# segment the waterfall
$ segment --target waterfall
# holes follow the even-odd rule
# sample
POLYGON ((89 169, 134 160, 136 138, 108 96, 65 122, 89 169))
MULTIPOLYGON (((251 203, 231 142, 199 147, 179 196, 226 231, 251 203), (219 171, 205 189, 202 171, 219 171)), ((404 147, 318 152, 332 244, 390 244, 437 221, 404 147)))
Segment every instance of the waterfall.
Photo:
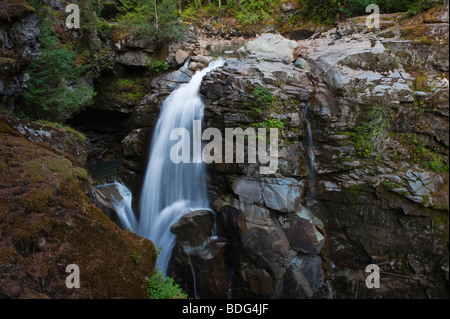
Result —
POLYGON ((124 185, 116 181, 116 183, 97 186, 98 189, 102 189, 111 186, 115 187, 122 198, 115 198, 112 193, 111 196, 113 200, 113 204, 118 217, 120 221, 121 227, 126 230, 130 230, 133 231, 137 228, 138 222, 132 207, 132 201, 133 199, 131 191, 124 185))
POLYGON ((179 128, 187 129, 192 137, 197 132, 193 132, 193 124, 195 120, 203 121, 204 106, 198 92, 203 78, 210 71, 224 65, 224 60, 212 61, 208 67, 196 73, 188 83, 184 84, 174 91, 164 102, 154 131, 147 168, 140 200, 140 219, 135 232, 139 235, 151 240, 162 249, 157 261, 157 265, 164 273, 167 269, 173 247, 175 243, 175 235, 170 232, 170 226, 182 216, 190 211, 200 209, 209 209, 209 202, 207 197, 206 174, 206 169, 203 161, 191 160, 189 164, 185 163, 176 164, 171 161, 170 153, 173 146, 177 141, 171 141, 170 136, 173 130, 179 128))
POLYGON ((316 165, 314 149, 313 135, 312 132, 310 120, 307 117, 310 107, 310 103, 308 102, 303 112, 303 117, 305 122, 306 128, 306 158, 308 166, 309 172, 310 194, 311 199, 315 198, 316 174, 316 165))
POLYGON ((196 278, 195 271, 193 264, 191 260, 190 254, 187 254, 188 258, 188 262, 190 266, 192 274, 193 280, 194 295, 194 299, 198 299, 197 288, 196 278))

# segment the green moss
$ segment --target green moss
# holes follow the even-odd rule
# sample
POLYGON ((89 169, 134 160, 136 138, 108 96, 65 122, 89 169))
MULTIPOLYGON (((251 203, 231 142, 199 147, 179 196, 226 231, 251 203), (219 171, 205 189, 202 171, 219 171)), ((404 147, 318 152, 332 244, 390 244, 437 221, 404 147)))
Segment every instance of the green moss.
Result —
POLYGON ((28 4, 25 0, 3 0, 3 2, 0 8, 0 20, 11 20, 29 15, 35 11, 35 9, 29 5, 28 4))
POLYGON ((406 134, 405 140, 401 140, 410 153, 412 163, 419 163, 422 168, 431 171, 438 173, 449 173, 449 165, 446 159, 441 155, 431 150, 427 146, 425 137, 419 135, 415 134, 406 134))
POLYGON ((49 126, 53 128, 58 129, 64 130, 75 135, 78 142, 83 143, 86 141, 86 138, 84 134, 78 131, 67 125, 64 125, 60 123, 47 121, 48 120, 38 120, 37 123, 49 126))
POLYGON ((357 185, 353 185, 347 188, 346 191, 352 195, 354 200, 357 200, 358 197, 360 192, 364 185, 362 184, 355 184, 357 185))
POLYGON ((403 186, 390 181, 384 181, 383 183, 383 187, 384 186, 389 189, 398 188, 404 187, 403 186))
POLYGON ((87 180, 88 178, 88 172, 84 169, 80 167, 77 167, 73 168, 72 172, 76 178, 83 180, 87 180))
POLYGON ((53 160, 48 163, 47 162, 47 166, 52 172, 57 173, 63 173, 70 172, 72 169, 72 162, 65 158, 61 157, 53 160))
POLYGON ((0 170, 5 170, 9 167, 7 163, 6 163, 2 160, 0 160, 0 170))
POLYGON ((270 116, 269 117, 266 121, 257 123, 255 123, 252 125, 253 127, 270 129, 271 128, 276 128, 280 130, 283 130, 284 128, 284 124, 282 121, 275 119, 270 116))
POLYGON ((355 148, 360 156, 368 158, 371 156, 373 151, 379 151, 380 146, 385 144, 384 140, 391 128, 390 119, 390 115, 391 111, 389 107, 376 104, 367 113, 362 124, 356 128, 356 132, 351 135, 355 143, 355 148))
POLYGON ((46 172, 41 162, 37 161, 30 161, 23 164, 23 165, 26 169, 26 174, 30 181, 34 183, 41 182, 45 182, 46 176, 46 172))
POLYGON ((436 204, 432 207, 432 208, 436 210, 440 210, 447 211, 448 213, 449 209, 449 205, 448 203, 440 202, 436 204))

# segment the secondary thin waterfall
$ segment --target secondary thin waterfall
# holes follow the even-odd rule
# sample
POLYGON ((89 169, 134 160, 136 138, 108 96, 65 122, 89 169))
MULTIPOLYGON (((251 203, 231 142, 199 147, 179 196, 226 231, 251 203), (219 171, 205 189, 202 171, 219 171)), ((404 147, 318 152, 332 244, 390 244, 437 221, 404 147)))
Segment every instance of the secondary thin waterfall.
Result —
POLYGON ((206 170, 203 160, 196 164, 192 158, 192 149, 190 163, 184 163, 176 164, 171 161, 170 153, 172 148, 177 141, 171 141, 171 132, 177 128, 187 129, 193 137, 193 122, 197 120, 203 121, 204 105, 198 93, 203 77, 213 69, 223 66, 225 61, 221 59, 212 62, 208 67, 196 73, 188 83, 181 86, 170 95, 164 102, 154 132, 150 152, 150 157, 147 168, 140 201, 140 219, 135 232, 141 236, 149 239, 162 249, 157 261, 157 266, 165 272, 167 269, 176 236, 170 232, 170 226, 186 213, 193 210, 209 208, 209 202, 207 197, 206 170))
POLYGON ((309 172, 310 192, 310 196, 313 200, 315 196, 316 178, 316 165, 314 149, 313 136, 311 128, 311 123, 307 117, 310 107, 310 103, 308 102, 304 109, 303 114, 304 119, 306 126, 306 157, 308 164, 309 172))

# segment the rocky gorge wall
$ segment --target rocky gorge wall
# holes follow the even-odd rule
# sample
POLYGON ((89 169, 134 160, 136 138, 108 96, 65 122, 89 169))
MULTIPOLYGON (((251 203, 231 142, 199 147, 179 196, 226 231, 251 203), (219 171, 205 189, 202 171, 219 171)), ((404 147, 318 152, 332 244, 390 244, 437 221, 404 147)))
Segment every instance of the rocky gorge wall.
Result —
POLYGON ((5 299, 42 299, 53 298, 57 299, 96 298, 148 298, 147 279, 153 275, 156 261, 156 252, 153 243, 130 232, 123 231, 106 216, 94 203, 93 191, 88 173, 84 168, 85 154, 85 146, 79 135, 60 128, 25 121, 4 115, 0 115, 0 280, 0 298, 5 299), (80 289, 67 289, 66 284, 67 273, 65 267, 74 263, 80 268, 80 289), (138 263, 134 258, 135 254, 141 256, 138 263))
MULTIPOLYGON (((256 40, 240 38, 233 40, 199 37, 200 31, 191 26, 186 41, 160 48, 147 45, 132 37, 111 40, 115 65, 114 74, 100 77, 96 82, 97 100, 93 106, 72 119, 71 124, 82 129, 88 136, 87 147, 72 135, 46 125, 1 117, 2 158, 0 164, 2 202, 21 203, 0 207, 2 226, 0 261, 4 297, 146 297, 145 280, 153 271, 156 256, 152 244, 118 228, 102 215, 94 203, 109 216, 113 213, 110 204, 90 187, 120 177, 133 192, 137 206, 151 135, 164 99, 212 59, 212 47, 243 46, 238 52, 233 52, 224 67, 208 75, 202 83, 201 92, 205 105, 205 127, 226 128, 280 128, 278 172, 271 175, 259 175, 259 164, 209 164, 209 195, 214 213, 202 210, 186 215, 170 229, 179 236, 169 272, 193 297, 216 298, 448 298, 448 8, 446 4, 410 19, 400 14, 382 15, 380 30, 368 32, 364 17, 347 20, 328 32, 308 32, 308 40, 289 40, 276 34, 265 34, 256 40), (63 264, 76 257, 94 278, 78 296, 68 295, 64 287, 63 264), (365 266, 376 263, 381 269, 381 288, 369 290, 365 285, 365 266), (154 59, 164 59, 173 69, 147 81, 143 72, 154 59), (308 148, 308 124, 314 144, 315 183, 311 182, 308 148), (98 168, 106 172, 90 181, 83 163, 87 151, 89 174, 95 175, 98 168), (142 263, 136 263, 132 256, 137 252, 145 256, 142 263), (85 232, 92 233, 94 245, 85 241, 85 232), (125 273, 133 275, 126 283, 120 281, 125 273), (107 268, 111 263, 121 265, 118 269, 107 268), (41 190, 46 191, 35 201, 35 194, 41 190), (22 163, 15 165, 11 160, 19 157, 22 163), (33 263, 35 272, 25 271, 33 263), (21 224, 21 231, 9 226, 21 224), (112 280, 114 289, 104 286, 112 280), (63 204, 55 207, 55 198, 63 204)), ((14 1, 18 6, 7 16, 0 15, 1 74, 0 97, 2 105, 11 108, 26 79, 25 70, 30 57, 38 55, 36 39, 39 35, 33 10, 20 1, 14 1)), ((54 1, 57 11, 63 1, 54 1)))
POLYGON ((26 84, 28 77, 25 72, 32 59, 39 57, 40 53, 37 39, 40 35, 40 31, 34 8, 30 6, 24 1, 9 1, 3 5, 0 14, 0 72, 1 76, 0 81, 0 103, 9 111, 13 111, 14 107, 14 102, 16 98, 26 84))
MULTIPOLYGON (((367 32, 364 18, 352 19, 327 32, 317 34, 307 40, 291 41, 277 35, 266 34, 239 49, 240 58, 229 58, 222 69, 209 73, 202 82, 201 91, 205 104, 205 127, 219 128, 224 135, 224 128, 280 127, 279 170, 274 175, 259 175, 257 164, 210 164, 209 196, 216 216, 202 210, 184 218, 171 229, 178 237, 170 272, 190 293, 208 297, 333 298, 421 298, 448 297, 448 5, 409 19, 399 15, 382 15, 380 31, 367 32), (365 287, 365 267, 376 263, 381 269, 381 288, 370 290, 365 287), (311 185, 307 151, 307 126, 310 122, 314 144, 316 183, 311 185), (256 88, 263 88, 272 101, 266 105, 257 98, 256 88)), ((150 123, 159 110, 160 102, 177 86, 189 80, 191 72, 187 66, 155 79, 152 92, 137 106, 139 123, 150 123)), ((124 140, 127 150, 140 145, 142 129, 138 128, 124 140)), ((129 158, 142 158, 142 154, 130 151, 129 158)))

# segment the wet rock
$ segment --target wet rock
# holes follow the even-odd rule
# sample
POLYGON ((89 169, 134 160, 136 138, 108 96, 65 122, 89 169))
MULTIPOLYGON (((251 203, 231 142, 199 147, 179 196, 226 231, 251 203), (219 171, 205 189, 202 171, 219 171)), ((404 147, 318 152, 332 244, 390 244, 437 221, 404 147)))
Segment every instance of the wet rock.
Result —
POLYGON ((204 64, 199 62, 191 62, 189 65, 189 69, 194 72, 199 71, 207 67, 208 66, 204 64))
POLYGON ((212 230, 215 218, 214 214, 207 210, 199 210, 188 213, 181 217, 179 221, 175 222, 170 228, 171 232, 178 236, 178 241, 182 242, 187 241, 191 245, 195 246, 203 242, 212 235, 212 230))
MULTIPOLYGON (((179 87, 181 84, 189 82, 193 74, 193 73, 188 67, 183 67, 173 72, 167 73, 153 80, 151 83, 152 88, 165 92, 169 92, 169 93, 179 87)), ((146 98, 143 102, 145 102, 146 98)))
POLYGON ((241 202, 247 203, 251 204, 255 202, 261 202, 262 198, 261 189, 259 181, 253 181, 245 179, 236 179, 233 183, 232 187, 234 191, 239 197, 241 202))
POLYGON ((210 62, 211 62, 213 58, 208 56, 193 56, 191 59, 191 61, 196 62, 202 64, 206 66, 208 66, 210 62))
POLYGON ((262 195, 264 200, 265 205, 275 210, 282 212, 290 212, 294 211, 301 200, 304 190, 304 184, 293 179, 265 179, 263 183, 262 195))
POLYGON ((145 130, 141 128, 142 129, 137 129, 133 130, 123 139, 122 143, 123 154, 127 157, 137 159, 143 158, 144 148, 144 140, 145 130))
POLYGON ((311 254, 319 254, 324 244, 324 237, 316 228, 311 212, 306 207, 301 207, 299 211, 294 214, 289 214, 286 216, 279 216, 278 219, 293 249, 299 252, 311 254))

